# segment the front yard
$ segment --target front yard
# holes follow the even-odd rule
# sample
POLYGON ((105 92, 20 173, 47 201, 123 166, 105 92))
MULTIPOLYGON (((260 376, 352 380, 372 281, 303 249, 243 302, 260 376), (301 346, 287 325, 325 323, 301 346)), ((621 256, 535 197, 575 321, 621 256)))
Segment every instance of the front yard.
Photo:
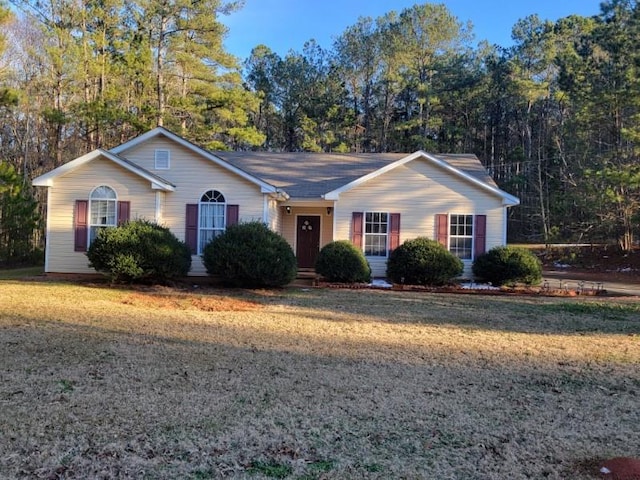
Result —
POLYGON ((597 478, 598 458, 640 455, 640 304, 637 299, 501 297, 358 290, 296 290, 237 292, 220 290, 114 289, 98 285, 0 280, 0 477, 62 479, 108 478, 191 479, 226 478, 421 478, 454 479, 597 478))

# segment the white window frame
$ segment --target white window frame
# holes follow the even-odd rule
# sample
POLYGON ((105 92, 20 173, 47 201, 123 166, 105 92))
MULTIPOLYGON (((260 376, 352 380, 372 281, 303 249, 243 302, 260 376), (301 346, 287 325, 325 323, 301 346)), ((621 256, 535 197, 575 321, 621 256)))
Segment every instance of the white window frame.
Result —
POLYGON ((157 170, 166 170, 170 169, 170 163, 171 159, 170 150, 166 149, 156 149, 154 156, 154 168, 157 170))
MULTIPOLYGON (((384 258, 388 257, 389 246, 390 222, 390 213, 381 211, 370 211, 368 212, 364 212, 363 219, 363 236, 362 243, 365 256, 375 258, 384 258), (368 250, 368 238, 372 239, 375 238, 380 239, 384 238, 384 249, 382 249, 383 254, 381 253, 371 253, 371 250, 368 250), (384 224, 385 232, 373 231, 367 233, 367 226, 370 225, 372 230, 381 229, 384 224), (381 218, 384 215, 387 219, 382 223, 381 218), (375 220, 375 215, 379 215, 379 220, 375 220), (371 221, 367 220, 370 215, 371 221)), ((378 243, 376 251, 380 252, 379 245, 378 243)))
POLYGON ((225 231, 227 220, 227 205, 226 198, 222 192, 216 189, 210 189, 203 193, 200 197, 198 205, 198 229, 197 254, 201 255, 205 246, 214 237, 225 231), (207 222, 203 222, 206 218, 207 222))
POLYGON ((100 229, 105 228, 112 228, 118 225, 117 193, 113 188, 107 185, 100 185, 92 190, 89 196, 88 229, 88 241, 87 245, 91 245, 92 242, 96 237, 100 229), (112 210, 112 215, 109 210, 111 205, 112 210), (109 196, 109 192, 112 192, 113 196, 109 196))
POLYGON ((476 230, 475 219, 475 215, 466 213, 455 213, 449 214, 448 225, 448 250, 463 261, 472 261, 474 258, 475 228, 476 230), (459 246, 458 241, 464 242, 469 241, 469 256, 461 256, 461 252, 465 252, 468 248, 459 246), (470 225, 466 222, 470 216, 471 221, 470 225), (460 218, 464 217, 464 223, 460 223, 460 218), (467 228, 470 228, 470 233, 467 233, 467 228), (454 224, 454 217, 458 221, 454 224), (454 226, 456 230, 454 234, 454 226))

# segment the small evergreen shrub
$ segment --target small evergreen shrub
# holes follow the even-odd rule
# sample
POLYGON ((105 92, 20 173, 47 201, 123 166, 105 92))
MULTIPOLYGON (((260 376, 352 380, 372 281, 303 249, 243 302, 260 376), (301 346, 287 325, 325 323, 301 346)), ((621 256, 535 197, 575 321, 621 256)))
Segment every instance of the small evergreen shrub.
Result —
POLYGON ((537 257, 530 251, 521 247, 503 246, 493 248, 484 254, 477 257, 473 264, 472 270, 475 277, 481 281, 489 282, 493 285, 498 286, 506 284, 523 283, 530 285, 540 283, 542 276, 542 268, 541 263, 537 257))
POLYGON ((101 229, 87 251, 90 267, 108 275, 113 282, 127 282, 162 283, 174 278, 187 275, 191 267, 191 254, 187 245, 176 238, 174 234, 167 228, 145 220, 135 220, 118 227, 101 229))
POLYGON ((324 246, 319 252, 315 267, 316 272, 331 282, 356 283, 364 283, 371 281, 371 269, 362 251, 354 246, 350 241, 334 241, 324 246))
POLYGON ((294 279, 297 273, 297 264, 295 256, 290 246, 283 237, 272 231, 261 222, 249 222, 230 226, 221 234, 206 245, 203 251, 203 262, 209 274, 220 276, 223 282, 237 287, 278 287, 286 285, 294 279))
POLYGON ((387 277, 394 283, 399 283, 419 285, 443 285, 462 274, 464 266, 461 260, 436 241, 423 236, 407 241, 391 252, 387 265, 387 277))

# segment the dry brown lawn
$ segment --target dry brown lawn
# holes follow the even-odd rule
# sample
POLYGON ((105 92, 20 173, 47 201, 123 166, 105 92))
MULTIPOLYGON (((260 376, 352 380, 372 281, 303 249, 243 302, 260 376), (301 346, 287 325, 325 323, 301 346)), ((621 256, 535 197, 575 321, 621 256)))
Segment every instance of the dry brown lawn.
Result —
POLYGON ((1 280, 0 285, 0 479, 85 479, 89 478, 182 479, 239 478, 356 479, 580 479, 597 478, 597 460, 614 456, 640 456, 640 300, 632 299, 504 297, 354 290, 231 291, 199 289, 188 292, 169 288, 117 289, 97 285, 1 280))

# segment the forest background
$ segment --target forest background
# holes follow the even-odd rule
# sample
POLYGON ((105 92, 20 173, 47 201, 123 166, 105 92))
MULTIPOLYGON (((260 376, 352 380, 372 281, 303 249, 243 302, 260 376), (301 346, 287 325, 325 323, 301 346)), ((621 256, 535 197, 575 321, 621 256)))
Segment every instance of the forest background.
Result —
POLYGON ((43 247, 46 192, 31 187, 30 179, 97 148, 111 148, 159 124, 208 149, 347 152, 437 152, 477 154, 501 188, 521 198, 521 205, 509 211, 509 240, 521 242, 613 242, 625 251, 633 249, 640 230, 640 8, 636 0, 609 0, 602 3, 600 13, 591 17, 572 15, 553 22, 530 16, 519 20, 512 28, 513 45, 507 48, 482 42, 473 46, 473 29, 451 14, 444 5, 425 3, 375 18, 360 18, 326 47, 309 40, 301 50, 279 56, 266 45, 257 45, 247 59, 238 59, 224 50, 224 16, 242 7, 242 2, 215 0, 12 0, 11 5, 0 5, 0 264, 9 265, 38 261, 43 247))

